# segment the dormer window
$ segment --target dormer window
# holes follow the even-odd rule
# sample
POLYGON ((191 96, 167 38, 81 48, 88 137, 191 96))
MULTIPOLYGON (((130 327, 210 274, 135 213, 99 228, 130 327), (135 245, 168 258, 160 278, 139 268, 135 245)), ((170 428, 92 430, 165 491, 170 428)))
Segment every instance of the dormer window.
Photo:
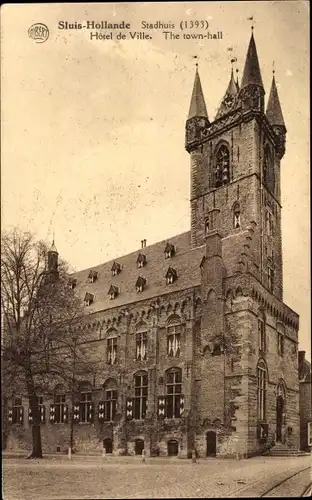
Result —
POLYGON ((137 260, 137 266, 138 268, 142 268, 146 265, 147 259, 146 261, 146 256, 144 254, 140 253, 139 254, 137 260))
POLYGON ((138 277, 136 284, 136 289, 137 293, 142 293, 146 286, 146 279, 140 276, 138 277))
POLYGON ((93 303, 94 299, 94 295, 88 292, 85 295, 84 302, 85 306, 89 306, 93 303))
POLYGON ((167 277, 166 278, 167 285, 173 284, 176 280, 177 278, 177 274, 176 270, 170 267, 169 267, 165 277, 167 277))
POLYGON ((112 273, 112 276, 117 276, 121 271, 121 265, 119 263, 115 262, 114 263, 111 269, 112 273))
POLYGON ((71 289, 75 289, 77 285, 77 279, 75 278, 73 278, 69 280, 69 285, 71 289))
POLYGON ((113 285, 111 285, 108 293, 110 297, 110 300, 114 300, 117 296, 119 293, 119 288, 117 286, 113 285))
POLYGON ((173 244, 167 243, 164 253, 165 253, 165 258, 167 259, 172 258, 175 254, 175 248, 173 244))
POLYGON ((89 273, 89 274, 88 278, 90 283, 94 283, 97 279, 98 277, 98 273, 95 271, 91 270, 89 273))

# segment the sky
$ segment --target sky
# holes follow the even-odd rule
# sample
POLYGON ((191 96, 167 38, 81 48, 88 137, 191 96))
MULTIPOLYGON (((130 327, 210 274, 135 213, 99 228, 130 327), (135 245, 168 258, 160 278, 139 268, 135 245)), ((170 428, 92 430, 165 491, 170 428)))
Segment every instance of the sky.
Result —
MULTIPOLYGON (((251 30, 251 16, 267 100, 271 83, 273 66, 287 130, 286 154, 281 163, 283 256, 284 260, 284 301, 300 315, 299 348, 310 354, 310 300, 309 119, 309 3, 305 1, 237 2, 218 2, 63 4, 37 4, 3 5, 1 11, 2 105, 2 133, 1 220, 3 229, 15 226, 32 231, 38 238, 51 241, 54 233, 59 254, 76 270, 87 268, 139 249, 141 240, 145 238, 148 245, 190 229, 189 197, 190 193, 190 173, 189 156, 184 147, 185 127, 197 60, 210 121, 214 117, 229 80, 232 56, 237 58, 237 68, 241 77, 251 30), (58 21, 84 23, 88 21, 130 22, 132 32, 143 32, 141 22, 155 23, 159 21, 176 25, 171 31, 181 37, 166 40, 162 29, 144 30, 152 36, 152 40, 90 40, 90 30, 59 30, 58 21), (222 32, 222 40, 184 40, 180 22, 208 21, 210 33, 222 32), (39 21, 49 27, 49 39, 43 43, 37 43, 27 35, 29 27, 39 21)), ((194 29, 186 32, 199 33, 204 31, 194 29)))

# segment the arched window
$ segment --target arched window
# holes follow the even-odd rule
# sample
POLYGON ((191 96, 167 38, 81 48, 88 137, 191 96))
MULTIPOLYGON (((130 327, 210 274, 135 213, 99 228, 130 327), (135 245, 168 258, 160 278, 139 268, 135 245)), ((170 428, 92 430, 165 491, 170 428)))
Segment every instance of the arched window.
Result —
POLYGON ((167 418, 181 418, 181 410, 184 404, 184 399, 182 395, 182 370, 179 368, 173 368, 168 370, 166 374, 166 391, 167 395, 166 400, 166 414, 167 418))
POLYGON ((180 316, 174 315, 169 318, 167 325, 167 350, 168 356, 173 357, 179 357, 181 349, 181 336, 182 330, 181 321, 180 316))
POLYGON ((218 187, 228 183, 230 179, 229 164, 229 150, 225 145, 221 145, 217 152, 216 156, 215 177, 215 186, 218 187))
POLYGON ((241 226, 241 217, 240 206, 238 202, 236 202, 233 207, 233 228, 236 229, 240 228, 241 226))
POLYGON ((141 323, 136 329, 136 359, 140 361, 145 360, 146 360, 147 356, 147 326, 145 323, 141 323))
POLYGON ((268 258, 267 264, 268 280, 268 287, 271 293, 274 289, 274 275, 273 262, 271 258, 268 258))
POLYGON ((265 316, 263 310, 259 311, 258 324, 258 336, 259 350, 263 353, 267 352, 266 351, 266 330, 265 326, 266 322, 265 316))
POLYGON ((144 419, 146 415, 147 404, 148 392, 148 376, 146 372, 140 372, 134 375, 134 381, 135 388, 134 405, 134 419, 144 419))
POLYGON ((278 354, 281 356, 285 355, 284 354, 284 338, 285 328, 283 324, 278 323, 277 326, 277 336, 278 350, 278 354))
POLYGON ((266 400, 267 378, 267 371, 266 366, 263 360, 259 360, 257 367, 257 387, 258 415, 258 421, 265 421, 266 415, 266 400))
POLYGON ((117 361, 117 332, 114 328, 108 332, 107 345, 107 363, 112 365, 116 363, 117 361))

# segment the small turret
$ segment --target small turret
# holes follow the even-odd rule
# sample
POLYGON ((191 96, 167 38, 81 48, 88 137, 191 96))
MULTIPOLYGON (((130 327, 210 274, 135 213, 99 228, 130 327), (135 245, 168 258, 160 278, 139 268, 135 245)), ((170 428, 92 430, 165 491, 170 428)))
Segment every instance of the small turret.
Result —
POLYGON ((275 80, 274 71, 273 76, 271 88, 267 108, 266 115, 274 131, 277 138, 277 151, 281 159, 284 156, 285 152, 286 128, 281 107, 275 80))
POLYGON ((264 97, 265 93, 263 85, 257 52, 254 37, 252 32, 247 54, 241 85, 240 94, 243 110, 254 109, 264 112, 264 97))
POLYGON ((206 128, 210 125, 207 110, 203 93, 197 65, 196 66, 196 70, 194 83, 190 106, 189 111, 188 118, 186 122, 186 139, 185 146, 187 151, 189 152, 196 148, 201 138, 201 131, 206 128))
POLYGON ((48 252, 48 273, 53 274, 57 274, 58 272, 58 252, 55 245, 54 239, 53 238, 52 244, 48 252))
POLYGON ((237 84, 234 79, 233 68, 232 68, 230 80, 225 94, 218 109, 216 116, 216 119, 220 118, 223 115, 229 112, 233 109, 234 109, 236 102, 237 102, 238 88, 237 84))

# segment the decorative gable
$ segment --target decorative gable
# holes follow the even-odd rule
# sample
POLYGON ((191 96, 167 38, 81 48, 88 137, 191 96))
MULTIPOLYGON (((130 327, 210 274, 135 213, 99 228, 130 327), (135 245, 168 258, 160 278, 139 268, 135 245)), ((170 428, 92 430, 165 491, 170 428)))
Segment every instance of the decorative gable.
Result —
POLYGON ((175 254, 175 248, 173 244, 167 243, 164 251, 166 260, 168 258, 169 258, 173 257, 175 254))
POLYGON ((136 286, 137 293, 142 293, 146 286, 146 279, 144 277, 140 276, 138 278, 135 286, 136 286))
POLYGON ((177 274, 176 270, 171 267, 169 267, 166 274, 165 279, 166 277, 167 284, 171 284, 175 282, 177 278, 177 274))
POLYGON ((90 270, 88 277, 90 283, 94 283, 97 280, 98 276, 98 272, 96 271, 90 270))
POLYGON ((113 264, 113 265, 111 269, 112 273, 113 276, 117 276, 121 271, 121 265, 119 263, 115 261, 113 264))
POLYGON ((94 295, 88 292, 85 295, 84 302, 85 306, 90 306, 94 301, 94 295))
POLYGON ((144 267, 146 265, 147 259, 146 261, 146 256, 144 254, 140 253, 139 254, 137 260, 137 267, 140 268, 144 267))
POLYGON ((109 295, 111 300, 115 299, 119 293, 119 288, 117 286, 113 285, 111 285, 108 292, 109 295))

